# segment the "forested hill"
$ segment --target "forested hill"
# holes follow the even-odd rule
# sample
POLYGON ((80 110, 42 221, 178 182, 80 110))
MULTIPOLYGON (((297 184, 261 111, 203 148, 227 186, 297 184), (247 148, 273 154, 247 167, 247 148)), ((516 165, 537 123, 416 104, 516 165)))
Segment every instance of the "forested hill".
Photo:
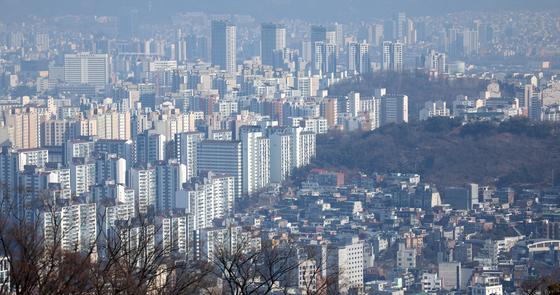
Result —
MULTIPOLYGON (((459 95, 474 97, 478 97, 481 91, 485 90, 490 81, 472 78, 450 79, 431 79, 424 73, 414 72, 416 73, 377 73, 360 76, 353 79, 344 80, 334 85, 329 88, 329 95, 336 96, 341 96, 346 95, 352 91, 358 92, 363 96, 373 96, 376 88, 386 88, 388 93, 393 94, 406 94, 409 98, 409 113, 414 121, 420 109, 424 107, 425 102, 432 100, 445 100, 450 107, 452 103, 459 95)), ((506 91, 505 95, 511 95, 506 91)))
POLYGON ((551 184, 554 172, 560 173, 560 137, 555 126, 543 124, 535 124, 523 119, 515 119, 501 123, 473 123, 462 126, 456 119, 435 118, 430 120, 406 125, 390 125, 371 132, 358 132, 350 133, 336 132, 318 137, 317 148, 317 156, 314 167, 345 169, 369 173, 376 172, 411 172, 420 173, 424 180, 441 186, 454 185, 461 185, 467 182, 475 182, 481 184, 511 185, 517 187, 543 187, 551 184))

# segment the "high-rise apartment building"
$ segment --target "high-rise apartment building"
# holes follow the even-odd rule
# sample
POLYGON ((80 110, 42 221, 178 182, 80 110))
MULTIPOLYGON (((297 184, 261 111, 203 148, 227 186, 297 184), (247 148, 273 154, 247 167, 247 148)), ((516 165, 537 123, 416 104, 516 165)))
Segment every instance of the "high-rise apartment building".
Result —
POLYGON ((154 208, 156 204, 156 170, 153 168, 149 168, 145 169, 141 168, 132 168, 131 171, 131 187, 134 189, 137 201, 136 199, 135 203, 138 208, 138 212, 142 214, 146 214, 150 207, 154 208))
POLYGON ((373 46, 377 47, 381 46, 383 40, 384 28, 382 24, 375 24, 368 27, 368 38, 367 42, 373 46))
POLYGON ((199 143, 204 139, 204 134, 196 132, 187 132, 185 133, 179 133, 175 134, 175 156, 178 161, 186 166, 187 172, 187 181, 197 176, 197 151, 199 143))
POLYGON ((8 128, 8 132, 13 148, 18 149, 31 149, 40 147, 40 116, 36 107, 23 107, 21 108, 14 108, 4 112, 4 126, 8 128))
MULTIPOLYGON (((96 203, 91 203, 89 204, 83 204, 67 206, 63 207, 59 213, 59 219, 60 228, 53 231, 53 228, 45 228, 45 232, 54 232, 60 235, 57 239, 60 239, 62 250, 67 251, 88 252, 96 248, 97 233, 97 218, 96 203)), ((49 212, 44 214, 48 216, 44 218, 57 218, 49 216, 49 212)))
POLYGON ((97 130, 96 135, 101 139, 110 139, 127 140, 131 138, 131 115, 129 111, 120 112, 114 111, 110 111, 105 113, 99 114, 93 117, 92 119, 95 119, 96 123, 97 130))
POLYGON ((95 184, 96 178, 96 167, 95 163, 89 162, 82 158, 76 158, 72 160, 70 165, 71 179, 71 184, 72 190, 78 196, 82 194, 90 191, 90 187, 95 184))
POLYGON ((235 182, 234 177, 221 174, 215 174, 210 172, 204 177, 200 183, 195 183, 193 188, 187 190, 187 198, 190 205, 188 207, 193 218, 193 228, 196 230, 212 227, 214 219, 223 219, 233 213, 235 198, 235 182))
POLYGON ((18 150, 17 154, 18 154, 19 163, 18 165, 19 171, 23 171, 26 165, 32 166, 36 166, 38 168, 44 168, 48 161, 48 156, 49 154, 47 149, 28 149, 26 150, 18 150))
POLYGON ((35 47, 38 52, 44 52, 49 50, 50 46, 49 38, 49 34, 45 32, 38 32, 35 36, 35 47))
POLYGON ((211 61, 213 65, 221 66, 219 67, 229 73, 236 73, 237 69, 236 61, 237 57, 236 52, 237 48, 236 33, 236 26, 226 21, 213 21, 211 28, 211 38, 212 42, 211 53, 211 61))
POLYGON ((338 100, 335 98, 325 98, 321 104, 321 116, 327 120, 327 122, 328 128, 332 128, 338 124, 338 100))
POLYGON ((164 135, 158 133, 154 130, 147 130, 137 136, 136 145, 136 163, 143 165, 147 165, 153 163, 157 161, 161 161, 165 160, 165 149, 166 139, 164 135))
POLYGON ((269 23, 261 24, 261 58, 262 64, 267 65, 274 65, 274 57, 275 51, 285 49, 286 47, 286 28, 282 25, 269 23))
POLYGON ((41 135, 42 146, 47 147, 52 147, 61 146, 69 140, 74 139, 78 137, 79 128, 76 128, 78 123, 74 121, 64 120, 49 120, 41 123, 41 135))
POLYGON ((96 184, 100 184, 102 185, 108 180, 112 181, 116 184, 124 185, 127 184, 127 178, 126 174, 127 170, 127 164, 125 159, 119 157, 115 154, 111 154, 103 153, 99 154, 96 160, 96 184))
POLYGON ((242 142, 243 174, 243 194, 249 195, 256 192, 270 183, 270 141, 261 130, 261 128, 257 126, 243 126, 240 130, 240 137, 242 142))
POLYGON ((192 232, 194 231, 193 226, 192 214, 183 214, 178 216, 162 217, 161 222, 162 244, 164 251, 174 252, 179 255, 183 255, 183 257, 192 257, 193 237, 192 232))
POLYGON ((279 128, 272 131, 269 137, 270 139, 270 172, 271 182, 276 183, 281 183, 288 178, 293 167, 291 162, 292 158, 292 136, 287 128, 279 128))
POLYGON ((348 70, 357 73, 362 74, 366 73, 370 71, 369 48, 369 44, 363 42, 361 43, 352 43, 349 45, 348 56, 348 70))
POLYGON ((182 190, 184 185, 187 181, 187 169, 185 165, 172 160, 168 162, 158 162, 155 167, 156 171, 156 189, 157 203, 156 201, 157 209, 161 212, 167 212, 175 209, 176 199, 177 192, 182 190))
POLYGON ((382 47, 382 70, 392 72, 401 72, 404 70, 403 57, 403 45, 400 41, 395 42, 385 41, 382 47))
POLYGON ((319 74, 329 74, 336 73, 337 67, 337 47, 335 43, 319 42, 315 42, 313 45, 313 67, 314 73, 319 74))

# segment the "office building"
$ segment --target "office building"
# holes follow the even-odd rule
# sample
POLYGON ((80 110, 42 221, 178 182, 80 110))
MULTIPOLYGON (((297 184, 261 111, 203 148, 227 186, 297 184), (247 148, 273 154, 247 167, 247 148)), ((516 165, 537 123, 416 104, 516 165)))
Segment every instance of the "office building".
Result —
POLYGON ((325 42, 327 39, 327 31, 326 27, 317 25, 312 25, 310 31, 310 42, 313 44, 317 42, 325 42))
POLYGON ((85 84, 94 86, 97 88, 105 88, 109 81, 110 73, 110 69, 109 54, 79 53, 77 54, 66 54, 64 57, 64 81, 69 84, 85 84))
POLYGON ((402 42, 405 42, 408 35, 408 19, 405 12, 400 12, 396 14, 394 22, 395 35, 394 37, 398 40, 402 42))
POLYGON ((381 98, 381 124, 384 125, 395 123, 394 124, 408 123, 408 96, 404 95, 386 95, 381 98))
POLYGON ((478 185, 473 183, 469 183, 462 187, 449 187, 444 190, 443 199, 446 203, 450 205, 453 209, 458 210, 472 210, 479 203, 478 196, 479 192, 478 189, 478 185))
POLYGON ((200 143, 197 155, 198 167, 198 174, 206 172, 211 172, 233 176, 235 183, 235 198, 238 198, 242 196, 243 184, 243 166, 242 145, 240 141, 223 141, 205 140, 200 143))
POLYGON ((310 29, 309 40, 308 46, 309 54, 305 54, 303 55, 308 56, 310 62, 313 63, 315 60, 315 44, 318 42, 326 43, 327 39, 327 31, 326 27, 317 25, 313 25, 310 29))

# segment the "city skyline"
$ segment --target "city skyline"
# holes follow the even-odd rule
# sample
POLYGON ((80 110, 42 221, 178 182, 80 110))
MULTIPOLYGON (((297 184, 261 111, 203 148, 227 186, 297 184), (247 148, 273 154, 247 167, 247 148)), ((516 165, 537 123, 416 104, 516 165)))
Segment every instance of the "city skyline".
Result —
POLYGON ((331 0, 252 0, 232 1, 78 0, 74 1, 0 0, 0 294, 153 294, 434 295, 554 295, 560 288, 560 7, 555 1, 331 0))

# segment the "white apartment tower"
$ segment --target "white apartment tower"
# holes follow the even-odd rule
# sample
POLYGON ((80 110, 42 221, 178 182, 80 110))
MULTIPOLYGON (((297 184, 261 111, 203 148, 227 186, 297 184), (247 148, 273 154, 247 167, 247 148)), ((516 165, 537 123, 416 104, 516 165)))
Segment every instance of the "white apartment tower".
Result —
POLYGON ((369 44, 363 42, 361 43, 352 43, 349 45, 348 60, 348 70, 355 73, 363 74, 369 72, 370 68, 369 49, 369 44))
POLYGON ((79 196, 81 194, 90 191, 90 186, 95 185, 96 175, 96 167, 95 163, 90 163, 86 162, 81 158, 75 158, 70 165, 71 184, 72 192, 79 196))
POLYGON ((260 127, 254 126, 243 126, 240 131, 240 135, 242 143, 243 154, 243 194, 249 195, 263 188, 269 184, 270 180, 270 141, 262 132, 260 127))
POLYGON ((401 72, 404 70, 403 59, 403 44, 398 41, 396 42, 384 41, 382 48, 383 52, 382 53, 382 70, 390 72, 401 72))
POLYGON ((338 292, 342 294, 347 294, 350 289, 363 290, 364 284, 364 243, 354 236, 351 241, 341 242, 328 246, 327 263, 327 275, 333 275, 328 273, 335 271, 338 274, 337 285, 338 292))
POLYGON ((192 215, 186 213, 186 215, 167 217, 162 218, 161 222, 162 242, 163 249, 169 254, 174 253, 181 255, 184 257, 192 257, 193 238, 192 233, 194 229, 193 224, 192 215))
POLYGON ((195 230, 212 227, 213 221, 218 218, 223 219, 230 215, 233 211, 235 192, 235 181, 233 177, 221 174, 215 174, 210 171, 201 183, 196 183, 193 188, 187 191, 187 197, 189 204, 190 213, 193 217, 193 227, 195 230))
POLYGON ((43 215, 43 227, 45 239, 48 243, 52 243, 56 240, 60 242, 63 251, 78 251, 76 252, 95 250, 97 235, 97 218, 96 203, 90 204, 83 204, 67 206, 61 208, 55 212, 46 212, 43 215))
POLYGON ((187 170, 187 181, 197 176, 197 152, 198 146, 203 139, 204 141, 204 134, 195 132, 189 132, 185 133, 179 133, 175 135, 175 153, 176 158, 180 163, 185 165, 187 170))
POLYGON ((146 169, 138 168, 133 168, 131 171, 131 185, 135 192, 137 201, 137 204, 135 204, 138 208, 139 213, 144 214, 148 213, 148 207, 156 205, 156 173, 155 169, 151 168, 146 169))

